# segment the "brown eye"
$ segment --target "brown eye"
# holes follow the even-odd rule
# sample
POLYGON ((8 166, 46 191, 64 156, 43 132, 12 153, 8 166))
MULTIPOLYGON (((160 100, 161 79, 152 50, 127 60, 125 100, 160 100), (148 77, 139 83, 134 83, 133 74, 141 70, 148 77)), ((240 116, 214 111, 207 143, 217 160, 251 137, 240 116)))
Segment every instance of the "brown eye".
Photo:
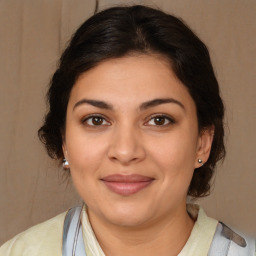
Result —
POLYGON ((106 119, 100 116, 91 116, 87 118, 82 122, 89 126, 97 126, 110 125, 110 123, 105 120, 106 119))
POLYGON ((155 116, 151 117, 151 118, 147 123, 147 125, 156 126, 164 126, 175 123, 173 119, 168 116, 162 115, 157 115, 159 116, 155 116))
POLYGON ((91 122, 92 122, 93 125, 101 125, 103 122, 103 118, 99 117, 93 117, 91 122))
POLYGON ((162 117, 156 117, 153 119, 155 124, 158 125, 164 125, 166 120, 166 118, 162 117))

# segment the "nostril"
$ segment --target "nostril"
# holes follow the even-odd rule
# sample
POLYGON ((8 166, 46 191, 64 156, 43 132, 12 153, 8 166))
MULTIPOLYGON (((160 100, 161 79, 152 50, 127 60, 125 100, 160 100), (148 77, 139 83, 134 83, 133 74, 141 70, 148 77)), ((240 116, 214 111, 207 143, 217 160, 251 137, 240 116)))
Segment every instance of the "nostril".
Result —
POLYGON ((115 147, 110 148, 108 154, 109 159, 113 161, 117 161, 123 164, 128 164, 140 161, 144 159, 145 157, 145 152, 143 148, 142 147, 138 147, 127 150, 122 150, 115 147))
POLYGON ((138 132, 133 126, 122 123, 122 126, 120 125, 113 135, 112 139, 110 142, 108 150, 108 156, 110 160, 114 161, 118 161, 122 164, 126 165, 132 163, 140 161, 145 158, 145 152, 144 147, 143 140, 140 139, 141 135, 138 132))

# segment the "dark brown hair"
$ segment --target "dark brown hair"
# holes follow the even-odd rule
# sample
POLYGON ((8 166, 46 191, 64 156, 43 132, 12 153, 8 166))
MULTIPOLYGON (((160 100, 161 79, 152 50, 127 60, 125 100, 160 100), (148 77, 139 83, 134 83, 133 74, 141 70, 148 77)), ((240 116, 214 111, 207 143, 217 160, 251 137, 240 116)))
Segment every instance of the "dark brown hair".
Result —
POLYGON ((159 54, 169 61, 174 72, 180 81, 186 86, 196 105, 199 131, 211 126, 215 128, 212 147, 209 159, 203 166, 195 170, 189 189, 188 194, 194 197, 199 197, 207 195, 210 189, 210 182, 217 162, 225 156, 225 150, 223 139, 224 133, 223 124, 224 108, 219 93, 219 87, 213 69, 207 48, 204 44, 180 19, 156 9, 139 5, 127 7, 115 7, 107 9, 96 14, 83 23, 73 36, 68 46, 61 57, 59 66, 52 78, 47 97, 50 106, 43 125, 38 132, 40 140, 45 144, 49 156, 55 159, 63 160, 62 143, 62 133, 65 128, 66 113, 70 92, 79 75, 94 67, 104 60, 112 58, 119 58, 132 53, 145 54, 159 54))

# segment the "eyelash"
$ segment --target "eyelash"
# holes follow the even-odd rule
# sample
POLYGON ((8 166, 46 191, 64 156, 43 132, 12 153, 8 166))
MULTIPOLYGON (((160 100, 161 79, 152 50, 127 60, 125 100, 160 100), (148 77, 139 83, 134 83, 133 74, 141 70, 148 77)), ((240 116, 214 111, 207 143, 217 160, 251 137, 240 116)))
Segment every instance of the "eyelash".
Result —
POLYGON ((175 123, 175 120, 169 116, 164 114, 155 114, 151 116, 150 116, 148 121, 147 122, 147 123, 152 120, 153 120, 157 118, 164 118, 165 120, 163 125, 156 125, 156 124, 152 126, 161 127, 165 127, 175 123), (166 121, 167 119, 168 123, 166 125, 166 121))
MULTIPOLYGON (((98 114, 93 114, 95 115, 90 115, 84 118, 83 117, 82 123, 88 126, 89 127, 96 127, 107 126, 111 125, 109 121, 108 122, 105 116, 98 114), (87 124, 88 120, 92 120, 94 118, 99 118, 103 120, 103 122, 107 122, 109 124, 101 124, 97 125, 93 124, 87 124)), ((164 124, 160 125, 159 125, 156 124, 151 126, 161 127, 165 127, 175 123, 175 120, 169 116, 164 114, 155 114, 151 116, 150 116, 147 122, 143 124, 147 125, 145 126, 150 126, 150 124, 145 124, 148 123, 152 120, 156 119, 157 118, 164 118, 164 124), (166 123, 166 119, 167 121, 169 123, 166 123)))
POLYGON ((85 124, 90 127, 97 127, 104 126, 107 124, 101 125, 103 124, 99 125, 95 125, 86 123, 89 122, 87 121, 91 119, 92 120, 94 118, 99 118, 103 120, 104 123, 104 121, 108 123, 109 123, 111 122, 107 121, 106 117, 102 116, 104 115, 97 114, 93 114, 95 115, 90 115, 84 118, 83 117, 82 123, 85 124))

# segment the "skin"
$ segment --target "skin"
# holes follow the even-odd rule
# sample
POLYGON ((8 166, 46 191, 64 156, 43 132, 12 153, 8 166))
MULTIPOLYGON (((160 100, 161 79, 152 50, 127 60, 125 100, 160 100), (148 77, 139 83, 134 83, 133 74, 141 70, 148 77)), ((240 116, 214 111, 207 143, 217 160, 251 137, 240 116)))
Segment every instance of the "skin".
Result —
POLYGON ((198 131, 196 107, 194 102, 184 85, 177 79, 168 63, 162 57, 150 55, 135 55, 105 61, 80 76, 72 89, 67 109, 66 127, 63 145, 63 152, 70 165, 71 174, 76 189, 87 205, 89 218, 97 239, 106 255, 177 255, 185 244, 195 223, 189 216, 186 210, 186 201, 188 188, 195 168, 200 167, 199 158, 205 163, 209 156, 212 140, 212 129, 205 129, 203 133, 198 131), (120 195, 109 189, 101 179, 111 174, 120 174, 124 175, 137 174, 152 178, 153 182, 142 190, 130 195, 120 195), (141 109, 142 104, 150 100, 172 98, 174 102, 163 103, 141 109), (111 110, 83 102, 84 99, 102 101, 112 106, 111 110), (90 116, 101 115, 100 119, 90 116), (155 118, 160 115, 160 119, 155 118))

